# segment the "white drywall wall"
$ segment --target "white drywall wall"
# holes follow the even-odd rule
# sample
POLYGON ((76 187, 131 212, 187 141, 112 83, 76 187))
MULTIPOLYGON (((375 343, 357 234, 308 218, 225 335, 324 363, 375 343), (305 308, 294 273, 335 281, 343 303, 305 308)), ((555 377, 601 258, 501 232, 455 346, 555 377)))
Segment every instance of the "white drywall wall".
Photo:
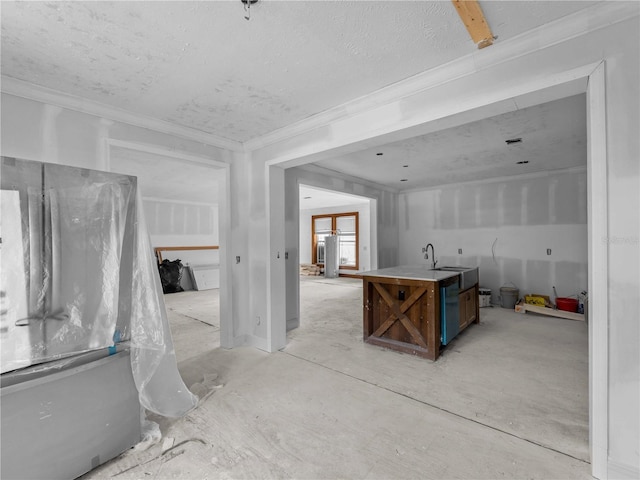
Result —
POLYGON ((2 93, 2 155, 100 170, 109 170, 107 139, 116 139, 121 141, 154 146, 177 152, 183 152, 222 162, 228 162, 232 155, 229 151, 144 128, 122 123, 40 102, 2 93))
POLYGON ((480 267, 480 286, 492 289, 492 302, 498 303, 499 288, 506 284, 515 284, 520 290, 520 294, 535 293, 553 296, 552 287, 556 286, 559 296, 574 295, 587 288, 587 211, 586 168, 565 172, 544 174, 446 186, 408 193, 400 195, 400 262, 404 264, 428 264, 432 261, 424 259, 422 248, 428 243, 433 243, 439 266, 455 264, 480 267), (547 255, 547 249, 551 249, 551 255, 547 255))
MULTIPOLYGON (((368 225, 361 220, 359 233, 366 236, 365 231, 369 231, 369 268, 373 269, 396 265, 398 260, 398 205, 397 194, 338 174, 322 168, 308 166, 290 168, 285 171, 285 245, 289 256, 286 266, 286 317, 288 330, 299 325, 299 264, 303 262, 301 254, 303 248, 310 249, 310 224, 304 227, 301 223, 302 214, 299 210, 299 184, 369 198, 369 220, 368 225), (308 231, 309 241, 300 240, 304 230, 308 231)), ((355 205, 345 207, 345 211, 356 211, 355 205)), ((364 247, 360 244, 361 255, 364 247)))
MULTIPOLYGON (((217 205, 197 205, 175 201, 161 201, 149 199, 143 199, 146 220, 152 246, 157 247, 212 246, 219 246, 219 214, 217 205)), ((180 251, 162 251, 162 258, 170 260, 181 259, 184 265, 200 265, 219 264, 219 250, 182 250, 180 251)))
MULTIPOLYGON (((599 63, 604 61, 606 116, 606 146, 593 162, 606 162, 607 198, 592 198, 591 202, 606 202, 608 210, 606 234, 590 241, 606 245, 607 271, 593 273, 608 276, 606 291, 591 292, 592 299, 602 298, 609 306, 595 322, 604 323, 609 336, 607 354, 593 365, 591 372, 599 388, 601 378, 606 378, 608 394, 597 391, 598 403, 592 406, 592 427, 596 423, 597 431, 592 439, 593 473, 600 478, 638 478, 640 473, 640 324, 638 317, 640 310, 640 220, 638 213, 640 202, 640 118, 640 20, 638 3, 616 2, 615 9, 627 9, 630 13, 592 32, 589 20, 580 24, 582 30, 563 38, 564 26, 558 23, 543 27, 535 36, 524 36, 508 45, 496 45, 478 52, 463 62, 455 63, 421 78, 422 87, 402 92, 384 104, 371 102, 368 109, 361 106, 342 118, 316 128, 300 129, 301 133, 270 144, 253 153, 254 157, 284 164, 299 165, 362 148, 422 133, 424 127, 461 112, 466 112, 523 95, 539 103, 549 90, 592 74, 599 63)), ((378 250, 380 258, 386 259, 383 247, 378 250)), ((377 218, 386 218, 387 212, 382 209, 377 218)))
MULTIPOLYGON (((106 171, 110 166, 108 142, 113 140, 128 145, 140 145, 143 149, 148 146, 174 154, 227 163, 237 155, 229 151, 179 137, 114 121, 37 101, 2 93, 1 102, 2 124, 0 154, 6 156, 106 171)), ((181 220, 176 218, 168 225, 160 221, 151 220, 150 233, 155 245, 166 242, 170 245, 184 244, 184 235, 194 225, 199 225, 189 238, 200 243, 224 245, 219 228, 224 232, 229 219, 225 216, 224 222, 219 221, 222 215, 214 206, 210 206, 211 211, 210 220, 198 223, 194 210, 181 220)), ((231 312, 221 317, 221 343, 225 346, 232 346, 232 325, 234 308, 239 308, 240 313, 245 302, 241 299, 235 300, 221 290, 221 312, 231 312)), ((145 216, 153 217, 157 208, 147 203, 145 207, 145 216)), ((219 263, 221 254, 217 251, 217 263, 219 263)), ((199 212, 206 217, 207 213, 199 212)))
MULTIPOLYGON (((616 478, 637 478, 640 474, 640 323, 638 319, 640 307, 640 218, 637 213, 640 200, 639 88, 640 80, 640 18, 637 13, 626 20, 589 33, 589 22, 584 22, 583 30, 567 40, 557 39, 563 30, 554 24, 536 36, 519 39, 514 45, 497 45, 476 52, 465 64, 453 66, 450 72, 437 71, 438 78, 421 78, 421 89, 389 96, 385 104, 373 103, 335 122, 312 129, 301 129, 300 135, 273 142, 250 155, 261 163, 252 165, 248 154, 230 152, 169 135, 8 95, 2 94, 2 155, 105 170, 107 163, 105 139, 112 138, 161 146, 230 163, 230 256, 242 255, 242 263, 232 266, 233 326, 228 335, 220 334, 223 345, 228 347, 248 339, 253 329, 252 313, 266 311, 266 265, 270 260, 268 249, 261 247, 269 228, 286 228, 286 248, 297 248, 298 228, 289 228, 298 218, 268 225, 264 224, 266 191, 265 161, 293 161, 299 164, 339 153, 340 148, 366 148, 371 138, 380 144, 401 137, 395 134, 452 115, 554 85, 570 71, 604 60, 606 64, 607 156, 593 161, 607 161, 608 230, 606 237, 592 240, 606 244, 608 261, 608 288, 606 292, 592 292, 607 297, 609 304, 608 317, 599 320, 607 323, 610 347, 607 365, 596 365, 597 369, 608 372, 607 434, 595 439, 607 447, 604 475, 600 460, 598 475, 616 478)), ((398 263, 398 203, 396 194, 382 191, 377 198, 380 205, 376 214, 379 226, 375 248, 380 268, 398 263)), ((338 180, 319 187, 334 189, 350 183, 338 180)), ((356 188, 351 193, 362 195, 365 188, 352 181, 356 188)))

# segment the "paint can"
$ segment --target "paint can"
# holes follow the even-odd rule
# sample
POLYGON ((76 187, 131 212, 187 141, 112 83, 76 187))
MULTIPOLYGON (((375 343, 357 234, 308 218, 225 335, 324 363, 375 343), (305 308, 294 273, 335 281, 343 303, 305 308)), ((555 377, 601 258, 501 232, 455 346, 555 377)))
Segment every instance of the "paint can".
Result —
POLYGON ((479 298, 478 303, 479 307, 490 307, 491 305, 491 290, 486 288, 479 288, 479 298))
POLYGON ((519 297, 519 289, 515 287, 510 287, 504 286, 500 288, 500 292, 501 306, 503 308, 514 309, 519 297))

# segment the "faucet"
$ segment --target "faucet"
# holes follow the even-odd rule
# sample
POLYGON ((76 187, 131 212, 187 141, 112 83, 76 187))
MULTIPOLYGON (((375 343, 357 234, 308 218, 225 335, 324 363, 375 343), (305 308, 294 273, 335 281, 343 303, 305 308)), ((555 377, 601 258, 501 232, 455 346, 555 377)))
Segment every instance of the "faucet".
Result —
POLYGON ((429 247, 431 247, 432 252, 432 256, 431 269, 435 269, 437 262, 436 258, 435 257, 435 253, 433 245, 430 243, 426 245, 428 246, 422 248, 423 253, 425 253, 424 257, 425 259, 429 259, 428 252, 429 247))

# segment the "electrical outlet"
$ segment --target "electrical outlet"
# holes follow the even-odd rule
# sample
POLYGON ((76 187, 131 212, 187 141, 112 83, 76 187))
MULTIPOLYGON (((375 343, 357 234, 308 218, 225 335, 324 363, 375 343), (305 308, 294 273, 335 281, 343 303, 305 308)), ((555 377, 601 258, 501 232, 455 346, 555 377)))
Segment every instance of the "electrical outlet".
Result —
POLYGON ((458 254, 462 254, 462 252, 463 252, 461 248, 458 249, 458 254))
POLYGON ((240 256, 236 256, 236 264, 239 264, 240 262, 240 256))
POLYGON ((546 251, 547 253, 547 255, 551 255, 552 251, 549 247, 546 251))

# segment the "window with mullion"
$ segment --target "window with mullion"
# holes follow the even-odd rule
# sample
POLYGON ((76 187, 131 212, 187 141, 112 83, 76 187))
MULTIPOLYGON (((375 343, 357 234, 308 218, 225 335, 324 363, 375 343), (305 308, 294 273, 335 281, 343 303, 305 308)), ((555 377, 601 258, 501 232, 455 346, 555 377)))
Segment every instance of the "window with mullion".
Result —
POLYGON ((333 234, 338 234, 339 238, 339 262, 340 268, 358 270, 358 212, 348 212, 350 213, 316 215, 312 217, 312 263, 324 265, 324 252, 325 236, 333 234))

